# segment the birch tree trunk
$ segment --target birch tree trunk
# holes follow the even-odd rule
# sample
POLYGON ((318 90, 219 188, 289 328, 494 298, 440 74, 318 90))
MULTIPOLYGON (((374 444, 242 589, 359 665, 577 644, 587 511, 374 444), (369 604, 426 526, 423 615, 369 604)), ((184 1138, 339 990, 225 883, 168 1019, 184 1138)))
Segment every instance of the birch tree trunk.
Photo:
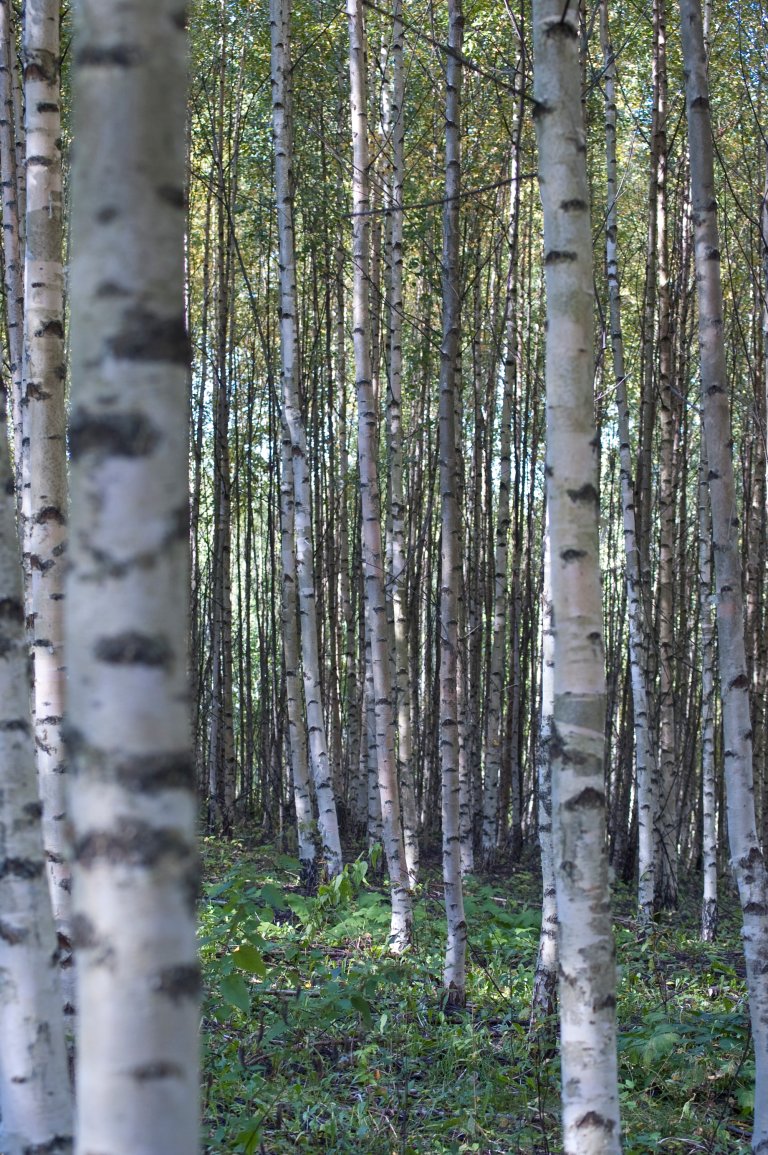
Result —
POLYGON ((715 626, 712 616, 712 532, 709 502, 707 456, 702 433, 698 495, 699 541, 698 551, 699 565, 699 609, 701 628, 702 703, 701 710, 702 837, 702 863, 703 885, 702 908, 702 941, 714 942, 717 936, 718 912, 717 887, 717 790, 715 752, 715 626))
POLYGON ((65 432, 61 155, 59 31, 59 0, 27 0, 24 23, 24 77, 26 102, 27 202, 24 315, 23 400, 23 441, 28 443, 28 456, 23 452, 23 540, 30 585, 27 612, 31 623, 34 664, 33 706, 38 773, 43 810, 43 828, 55 921, 60 933, 69 938, 70 880, 65 829, 67 775, 61 731, 64 699, 63 606, 67 486, 65 432))
POLYGON ((604 63, 607 195, 606 226, 606 263, 609 298, 609 317, 617 409, 629 635, 629 650, 635 736, 635 760, 637 787, 638 842, 638 910, 641 923, 649 926, 654 912, 656 859, 654 829, 658 792, 658 771, 650 730, 650 715, 648 699, 648 645, 635 514, 635 500, 622 324, 618 259, 617 199, 618 193, 616 150, 615 61, 611 42, 607 0, 601 0, 600 25, 604 63))
POLYGON ((292 168, 293 138, 290 83, 290 0, 270 0, 272 107, 279 250, 282 391, 285 425, 290 441, 290 457, 284 456, 284 465, 293 481, 294 538, 304 693, 311 766, 318 808, 318 824, 327 872, 331 878, 341 873, 343 863, 321 691, 311 513, 310 480, 307 455, 307 441, 299 394, 299 354, 292 168))
POLYGON ((756 1067, 753 1152, 768 1152, 768 876, 757 833, 752 762, 752 731, 745 646, 740 538, 732 454, 731 427, 723 327, 723 308, 708 78, 700 0, 681 0, 680 12, 686 91, 698 308, 702 412, 707 458, 714 552, 719 666, 728 829, 731 858, 741 900, 748 994, 756 1067))
POLYGON ((0 1046, 0 1149, 6 1155, 27 1155, 32 1151, 66 1155, 72 1150, 72 1103, 61 999, 56 933, 52 916, 43 845, 33 739, 29 716, 30 694, 24 606, 12 471, 6 433, 5 390, 0 386, 0 765, 3 769, 0 796, 0 1046))
POLYGON ((68 739, 76 787, 73 815, 74 921, 78 958, 77 1152, 117 1155, 190 1155, 198 1146, 199 967, 196 955, 195 908, 199 872, 195 841, 197 813, 187 687, 188 569, 188 342, 184 322, 185 135, 186 53, 185 15, 174 0, 130 0, 122 5, 89 3, 78 7, 73 61, 75 160, 72 178, 72 414, 70 428, 72 494, 71 563, 67 608, 70 696, 68 739))
POLYGON ((547 300, 546 378, 547 414, 547 487, 552 565, 552 604, 555 626, 554 701, 551 750, 559 936, 559 984, 564 1150, 567 1155, 618 1155, 620 1148, 615 1020, 616 978, 610 915, 605 828, 605 789, 603 764, 605 697, 604 653, 598 544, 598 447, 593 414, 593 277, 585 135, 582 119, 579 60, 578 11, 555 0, 534 0, 534 105, 539 157, 539 179, 544 215, 544 259, 547 300))
POLYGON ((413 747, 411 717, 411 687, 408 648, 407 589, 407 558, 403 485, 402 382, 403 272, 403 185, 405 169, 404 152, 405 135, 402 0, 394 0, 391 54, 392 76, 388 126, 392 141, 392 167, 390 205, 390 230, 389 327, 389 368, 387 402, 387 425, 389 448, 389 500, 391 523, 391 576, 395 647, 395 682, 397 694, 397 764, 401 798, 405 856, 409 882, 413 888, 418 880, 419 860, 418 826, 413 776, 413 747))
POLYGON ((306 730, 299 685, 299 645, 293 515, 294 501, 290 435, 284 428, 282 440, 281 503, 280 512, 282 574, 281 591, 282 609, 281 613, 283 654, 285 666, 286 704, 289 750, 297 830, 298 852, 303 883, 310 890, 316 885, 316 855, 306 730))
POLYGON ((347 0, 353 157, 353 300, 352 319, 358 411, 358 451, 362 514, 361 532, 366 626, 371 647, 378 780, 381 803, 383 843, 389 872, 392 907, 390 949, 398 953, 410 942, 412 931, 412 906, 405 858, 395 758, 395 721, 392 694, 388 625, 384 583, 385 559, 382 543, 381 510, 377 471, 378 449, 378 419, 372 382, 369 292, 370 238, 369 157, 367 133, 367 98, 365 33, 361 0, 347 0))
POLYGON ((495 532, 493 595, 493 619, 491 639, 488 700, 484 741, 484 762, 485 774, 483 788, 481 846, 483 865, 487 870, 492 864, 497 848, 499 821, 498 808, 502 734, 501 729, 505 646, 507 625, 509 536, 510 520, 512 410, 515 401, 517 380, 517 283, 518 221, 520 197, 519 167, 522 119, 518 110, 511 166, 512 188, 509 233, 509 264, 507 281, 505 339, 504 384, 499 426, 499 464, 498 497, 495 532))
POLYGON ((459 584, 462 579, 460 512, 457 491, 459 481, 457 456, 455 384, 460 332, 459 205, 461 151, 460 147, 462 71, 460 61, 463 38, 463 14, 460 0, 449 0, 449 51, 446 57, 445 152, 445 185, 443 218, 442 277, 442 338, 440 356, 439 447, 439 479, 441 498, 440 632, 440 706, 439 739, 442 786, 442 833, 443 875, 447 923, 447 940, 443 982, 452 1002, 463 1006, 466 996, 466 928, 461 871, 459 808, 460 792, 457 676, 459 636, 459 584))
MULTIPOLYGON (((21 497, 23 435, 22 430, 22 404, 24 280, 21 251, 21 227, 16 146, 16 123, 14 93, 15 78, 13 65, 16 49, 11 0, 0 0, 0 165, 2 196, 3 246, 6 316, 11 383, 11 407, 14 442, 15 479, 18 503, 21 497)), ((17 511, 21 515, 20 503, 17 511)))
POLYGON ((675 479, 676 421, 672 375, 673 371, 667 225, 667 107, 666 0, 653 0, 655 73, 654 146, 652 150, 655 166, 657 290, 658 304, 659 481, 658 637, 659 671, 659 744, 658 841, 660 855, 655 874, 657 907, 675 909, 678 903, 679 756, 676 747, 674 699, 674 597, 676 509, 675 479))
POLYGON ((555 632, 552 608, 550 539, 547 517, 545 527, 542 602, 542 626, 540 708, 539 732, 537 746, 538 806, 538 827, 542 876, 542 920, 531 1007, 531 1030, 539 1020, 554 1014, 557 982, 557 910, 552 792, 551 756, 554 698, 555 632))

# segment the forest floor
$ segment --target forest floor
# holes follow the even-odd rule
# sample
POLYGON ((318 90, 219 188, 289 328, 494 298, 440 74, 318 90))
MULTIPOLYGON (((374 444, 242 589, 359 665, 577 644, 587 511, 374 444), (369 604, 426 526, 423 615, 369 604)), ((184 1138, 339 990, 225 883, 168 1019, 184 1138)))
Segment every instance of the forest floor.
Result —
MULTIPOLYGON (((205 879, 200 931, 205 984, 203 1081, 205 1150, 209 1155, 281 1155, 294 1152, 331 1152, 337 1155, 535 1155, 560 1153, 558 1060, 550 1023, 529 1039, 528 1014, 540 923, 540 878, 522 869, 466 881, 469 948, 468 1008, 460 1013, 445 1005, 440 981, 444 935, 440 874, 428 871, 416 897, 416 942, 400 960, 387 956, 388 894, 363 859, 347 867, 343 876, 311 899, 299 887, 298 862, 272 847, 204 839, 205 879)), ((619 979, 618 1004, 621 1112, 626 1155, 695 1152, 730 1155, 748 1153, 754 1073, 739 935, 738 903, 730 882, 724 882, 721 905, 726 911, 717 945, 702 944, 698 937, 699 905, 695 887, 686 888, 680 911, 661 920, 645 940, 632 919, 632 896, 618 888, 614 902, 619 979)))

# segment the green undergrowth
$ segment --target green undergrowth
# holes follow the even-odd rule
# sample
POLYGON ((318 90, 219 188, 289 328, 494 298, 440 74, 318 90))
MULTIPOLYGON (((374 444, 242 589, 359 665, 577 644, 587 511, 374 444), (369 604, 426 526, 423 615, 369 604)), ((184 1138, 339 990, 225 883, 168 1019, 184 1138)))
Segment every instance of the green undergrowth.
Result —
MULTIPOLYGON (((445 1003, 440 981, 444 935, 439 879, 429 877, 416 896, 415 944, 397 960, 387 954, 388 896, 362 859, 347 866, 342 876, 310 898, 299 887, 297 861, 268 848, 250 852, 238 844, 205 843, 207 873, 200 932, 206 994, 203 1020, 205 1149, 209 1154, 276 1155, 297 1151, 363 1155, 446 1155, 559 1152, 558 1059, 547 1024, 531 1040, 527 1020, 540 922, 537 879, 520 871, 503 878, 466 881, 469 946, 468 1008, 460 1012, 445 1003)), ((736 927, 729 927, 717 947, 703 946, 682 917, 658 926, 644 942, 628 917, 618 920, 620 1082, 625 1152, 701 1152, 734 1155, 748 1151, 753 1072, 736 927)))

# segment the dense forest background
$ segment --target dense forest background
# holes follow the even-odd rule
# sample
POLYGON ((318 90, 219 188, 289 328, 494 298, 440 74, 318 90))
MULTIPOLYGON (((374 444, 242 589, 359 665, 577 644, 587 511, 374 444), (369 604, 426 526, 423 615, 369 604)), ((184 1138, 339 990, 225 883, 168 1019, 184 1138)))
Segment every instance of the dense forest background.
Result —
POLYGON ((198 1, 187 14, 171 0, 81 6, 62 15, 55 0, 0 1, 0 147, 5 380, 0 387, 0 1107, 6 1152, 71 1150, 73 1100, 77 1150, 188 1152, 197 1147, 200 960, 204 965, 205 1120, 212 1150, 307 1140, 343 1152, 351 1125, 409 1153, 409 1063, 424 1063, 424 1041, 472 1083, 463 1108, 419 1129, 423 1150, 480 1151, 479 1131, 549 1151, 554 1015, 559 1016, 563 1149, 570 1155, 618 1155, 621 1101, 642 1151, 645 1102, 669 1090, 639 1072, 670 1055, 668 1128, 727 1097, 716 1125, 675 1140, 716 1152, 746 1128, 725 1111, 754 1112, 754 1155, 768 1146, 768 794, 766 580, 768 521, 768 141, 762 125, 768 15, 759 3, 521 0, 433 3, 198 1), (669 978, 670 966, 702 959, 726 979, 688 995, 669 978), (674 921, 694 894, 697 938, 675 956, 674 921), (357 1087, 375 1087, 387 1066, 394 1098, 378 1116, 357 1087), (733 933, 734 882, 743 920, 743 959, 716 939, 733 933), (331 1106, 299 1101, 297 1070, 331 1106), (210 878, 199 910, 199 833, 210 878), (514 950, 539 952, 513 974, 514 950), (611 874, 622 916, 611 916, 611 874), (497 1057, 517 1076, 494 1077, 497 1057))
MULTIPOLYGON (((267 13, 229 4, 199 5, 193 14, 190 112, 189 320, 192 338, 193 663, 198 774, 212 830, 246 823, 269 837, 291 834, 280 550, 281 415, 278 275, 267 13)), ((540 206, 532 119, 530 11, 479 4, 465 6, 460 221, 461 332, 458 351, 456 417, 461 532, 459 730, 476 854, 531 855, 537 838, 537 750, 541 670, 544 408, 544 312, 540 206), (483 822, 483 792, 498 758, 498 810, 483 822)), ((612 9, 618 177, 615 193, 632 479, 642 577, 653 741, 664 769, 674 854, 687 869, 702 860, 702 751, 708 600, 701 597, 698 355, 683 75, 676 27, 666 33, 660 6, 615 4, 612 9)), ((438 444, 446 11, 408 4, 403 19, 402 397, 390 391, 392 297, 393 27, 390 12, 366 5, 371 259, 369 283, 373 389, 377 402, 380 489, 389 544, 385 577, 391 617, 395 591, 405 620, 407 664, 402 683, 410 714, 412 770, 421 835, 428 843, 439 835, 440 518, 438 444), (402 500, 393 499, 392 420, 400 422, 402 500), (402 517, 406 557, 401 572, 392 570, 393 518, 402 517)), ((295 212, 301 403, 306 429, 321 691, 334 789, 345 834, 377 838, 366 789, 373 728, 366 672, 352 337, 351 172, 346 19, 338 8, 297 3, 292 18, 295 212)), ((765 727, 765 403, 762 76, 767 18, 759 5, 713 6, 707 20, 726 314, 725 331, 739 495, 759 814, 768 823, 765 727)), ((601 537, 608 698, 605 737, 611 863, 618 877, 630 880, 637 865, 637 822, 617 388, 612 359, 606 263, 606 59, 597 7, 582 15, 583 102, 587 122, 596 283, 596 415, 600 439, 601 537)), ((719 842, 723 845, 722 783, 718 776, 719 842)), ((723 759, 715 713, 716 765, 723 759)))

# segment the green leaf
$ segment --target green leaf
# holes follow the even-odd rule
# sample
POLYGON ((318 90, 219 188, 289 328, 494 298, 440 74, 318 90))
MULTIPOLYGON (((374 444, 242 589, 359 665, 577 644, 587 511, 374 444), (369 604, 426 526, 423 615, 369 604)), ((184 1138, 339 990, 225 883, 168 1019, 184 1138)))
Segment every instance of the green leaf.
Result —
POLYGON ((259 950, 254 946, 250 944, 246 944, 238 947, 233 953, 234 961, 239 968, 246 971, 257 975, 262 978, 266 976, 267 970, 264 960, 259 950))
POLYGON ((370 1005, 368 1001, 360 994, 351 994, 350 1001, 352 1005, 359 1013, 366 1028, 372 1028, 373 1024, 370 1005))
POLYGON ((222 998, 231 1005, 246 1013, 250 1012, 250 995, 248 985, 242 976, 238 974, 226 975, 222 980, 220 987, 222 998))

